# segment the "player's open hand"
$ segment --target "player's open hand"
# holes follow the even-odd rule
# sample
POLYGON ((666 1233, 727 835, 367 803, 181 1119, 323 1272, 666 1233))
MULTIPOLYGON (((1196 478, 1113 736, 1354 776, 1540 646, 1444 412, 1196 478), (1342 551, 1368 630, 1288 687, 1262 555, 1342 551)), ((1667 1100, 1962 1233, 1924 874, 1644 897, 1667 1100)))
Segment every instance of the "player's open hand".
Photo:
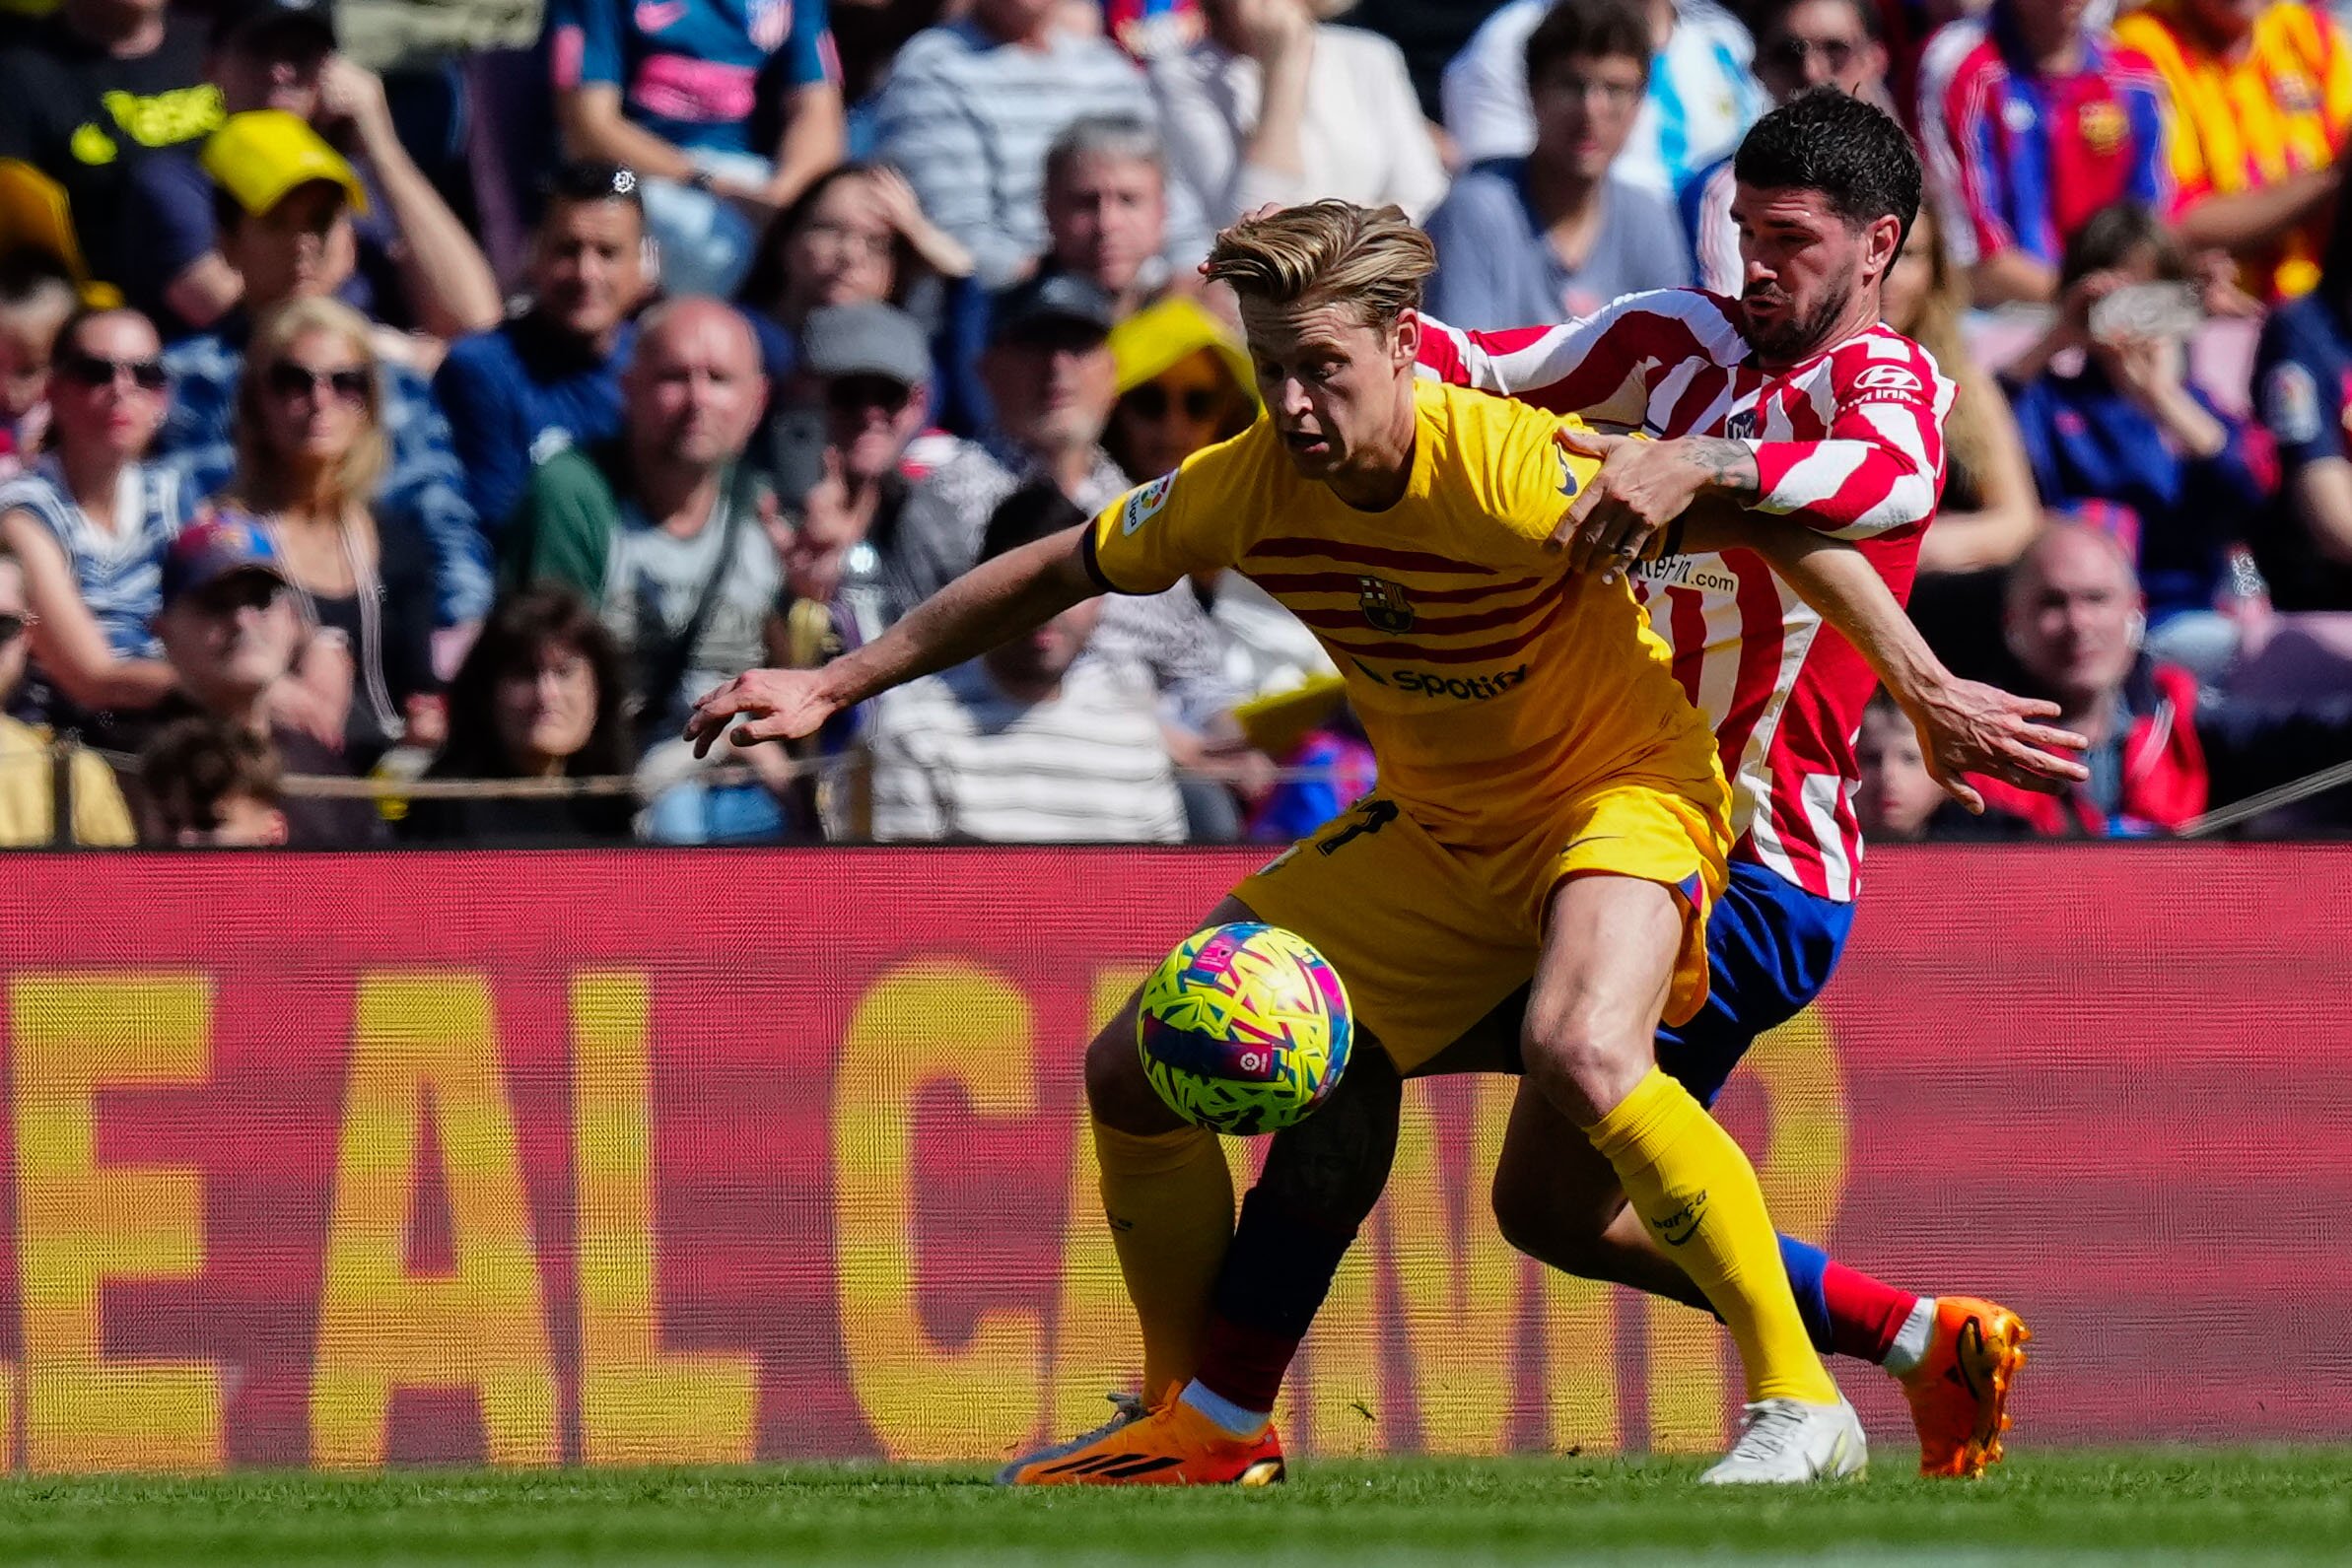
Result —
POLYGON ((1550 548, 1566 551, 1571 571, 1600 571, 1606 582, 1636 561, 1655 553, 1668 528, 1701 493, 1720 481, 1719 464, 1707 460, 1703 443, 1687 440, 1657 442, 1565 427, 1555 433, 1555 442, 1567 453, 1601 460, 1603 466, 1576 497, 1547 542, 1550 548))
POLYGON ((694 744, 696 758, 702 758, 738 717, 748 720, 732 728, 731 744, 744 748, 773 740, 794 740, 815 733, 836 711, 836 704, 825 694, 822 670, 755 669, 728 681, 699 699, 684 730, 684 737, 694 744))
POLYGON ((2057 704, 2023 698, 1987 684, 1955 679, 1941 687, 1929 703, 1911 716, 1920 737, 1926 768, 1939 785, 1972 814, 1983 814, 1985 802, 1966 777, 1973 773, 2041 793, 2053 793, 2089 778, 2089 769, 2072 755, 2088 749, 2087 737, 2041 721, 2060 715, 2057 704))

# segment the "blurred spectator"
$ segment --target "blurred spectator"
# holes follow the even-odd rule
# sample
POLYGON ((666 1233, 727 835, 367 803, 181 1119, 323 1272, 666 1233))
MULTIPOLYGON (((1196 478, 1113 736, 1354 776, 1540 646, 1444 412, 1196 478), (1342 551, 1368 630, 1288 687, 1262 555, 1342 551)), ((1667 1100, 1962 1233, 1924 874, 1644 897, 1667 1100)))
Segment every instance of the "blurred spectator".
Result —
POLYGON ((433 382, 465 474, 467 499, 493 539, 502 533, 519 499, 531 464, 565 445, 608 440, 621 424, 620 375, 634 339, 631 320, 649 288, 644 213, 637 176, 623 166, 583 161, 562 166, 549 180, 547 201, 532 237, 525 309, 497 327, 453 344, 433 382))
POLYGON ((2257 415, 2276 444, 2283 471, 2282 494, 2250 540, 2275 607, 2281 611, 2352 610, 2352 463, 2347 432, 2352 432, 2352 202, 2336 207, 2319 283, 2310 294, 2273 308, 2258 340, 2253 380, 2257 415))
POLYGON ((548 0, 548 35, 559 118, 569 156, 606 160, 645 175, 646 219, 659 245, 664 288, 673 296, 733 294, 749 265, 760 224, 842 159, 846 143, 838 58, 834 56, 823 0, 548 0))
POLYGON ((165 0, 60 0, 53 13, 0 52, 0 229, 10 244, 49 254, 80 283, 119 284, 134 273, 151 239, 137 222, 129 191, 136 169, 160 149, 199 142, 222 122, 221 92, 204 78, 203 23, 169 8, 165 0))
MULTIPOLYGON (((219 186, 215 200, 222 249, 244 279, 244 301, 214 331, 182 341, 166 352, 173 394, 158 445, 158 455, 177 459, 200 494, 226 486, 238 462, 233 431, 247 338, 253 323, 287 301, 332 297, 349 275, 355 253, 350 211, 366 195, 348 163, 300 119, 276 110, 237 115, 205 146, 203 165, 219 186)), ((414 518, 433 542, 436 607, 442 625, 477 621, 492 595, 488 548, 467 499, 449 427, 423 375, 384 351, 402 346, 380 333, 376 346, 382 378, 376 405, 388 455, 375 504, 414 518)))
MULTIPOLYGON (((695 698, 745 670, 767 662, 782 572, 769 527, 776 504, 766 484, 742 458, 768 396, 754 336, 742 314, 721 300, 690 298, 658 305, 642 319, 635 354, 623 375, 624 425, 615 441, 562 451, 535 467, 510 535, 516 581, 568 583, 588 599, 621 648, 631 673, 627 707, 656 799, 649 833, 666 842, 772 837, 785 823, 772 792, 758 784, 709 787, 695 778, 689 750, 676 740, 695 698)), ((780 747, 737 754, 782 788, 791 767, 780 747)))
POLYGON ((1053 274, 1010 292, 992 312, 991 343, 980 359, 980 375, 997 414, 996 430, 984 441, 964 447, 914 490, 895 535, 883 551, 889 575, 919 601, 967 570, 974 563, 991 512, 1032 478, 1050 482, 1089 514, 1108 505, 1129 487, 1129 479, 1099 446, 1114 398, 1115 364, 1106 339, 1114 323, 1114 304, 1101 290, 1076 277, 1053 274))
POLYGON ((340 741, 355 770, 364 772, 400 740, 431 750, 441 740, 443 716, 432 662, 433 550, 418 522, 398 506, 372 500, 386 456, 381 405, 383 380, 365 318, 336 300, 290 301, 263 319, 253 334, 239 395, 236 477, 221 502, 224 511, 248 516, 268 536, 305 635, 293 660, 308 685, 318 679, 314 658, 349 671, 348 707, 340 741))
MULTIPOLYGON (((0 847, 31 847, 50 844, 54 836, 54 780, 48 740, 38 731, 4 714, 27 668, 27 630, 34 620, 17 561, 0 552, 0 847)), ((92 751, 80 751, 71 764, 72 843, 85 846, 127 845, 136 841, 127 808, 105 763, 92 751)))
POLYGON ((74 286, 38 256, 22 255, 0 262, 0 474, 12 473, 30 462, 41 444, 48 418, 47 398, 52 355, 59 330, 78 306, 74 286))
POLYGON ((1140 483, 1170 472, 1196 451, 1243 433, 1258 415, 1254 377, 1247 355, 1221 321, 1192 300, 1173 297, 1121 321, 1109 335, 1117 397, 1102 444, 1130 480, 1140 483))
POLYGON ((280 759, 268 741, 253 733, 202 716, 177 720, 154 738, 140 755, 139 774, 148 822, 148 843, 160 847, 264 848, 286 845, 291 829, 282 801, 280 759))
MULTIPOLYGON (((1750 71, 1754 47, 1747 29, 1732 14, 1707 0, 1646 0, 1653 50, 1646 93, 1616 174, 1670 201, 1696 172, 1728 153, 1763 110, 1763 93, 1750 71)), ((1445 126, 1464 165, 1526 155, 1537 140, 1525 52, 1527 42, 1550 8, 1545 0, 1514 0, 1492 14, 1445 70, 1442 91, 1445 126)))
POLYGON ((1374 34, 1317 19, 1347 9, 1343 0, 1202 0, 1208 35, 1189 46, 1146 54, 1144 62, 1179 182, 1188 188, 1211 228, 1221 227, 1264 204, 1292 205, 1329 196, 1369 207, 1397 204, 1418 222, 1446 191, 1446 175, 1396 44, 1374 34))
MULTIPOLYGON (((588 604, 567 585, 549 583, 505 595, 495 605, 450 688, 450 739, 423 776, 430 780, 485 780, 611 778, 632 773, 636 754, 623 707, 629 684, 621 648, 588 604)), ((431 842, 628 839, 637 804, 631 795, 577 795, 555 798, 415 799, 400 826, 403 838, 431 842)))
POLYGON ((2125 548, 2114 535, 2086 523, 2061 523, 2049 527, 2020 559, 2012 575, 2004 619, 2009 648, 2025 677, 2025 691, 2056 702, 2062 711, 2055 723, 2089 736, 2091 780, 2058 795, 2038 794, 1985 778, 1972 778, 1990 808, 2020 819, 2043 836, 2121 836, 2176 830, 2207 808, 2209 783, 2196 725, 2196 681, 2188 671, 2153 658, 2143 648, 2147 619, 2125 548))
POLYGON ((904 558, 894 547, 913 486, 907 472, 910 448, 929 427, 929 363, 922 331, 912 318, 884 304, 829 306, 807 317, 798 384, 803 402, 770 422, 768 459, 791 533, 784 554, 796 666, 802 667, 874 637, 923 595, 903 578, 904 558))
POLYGON ((1074 121, 1058 135, 1045 156, 1042 200, 1048 246, 1038 268, 1042 274, 1068 274, 1091 284, 1110 298, 1116 317, 1123 318, 1161 296, 1173 281, 1167 258, 1169 187, 1166 150, 1157 130, 1131 115, 1085 117, 1074 121))
POLYGON ((1865 710, 1855 748, 1859 777, 1853 795, 1855 814, 1866 844, 1908 843, 1933 838, 1999 836, 2005 824, 2000 816, 1982 827, 1945 793, 1929 772, 1914 724, 1883 690, 1872 697, 1865 710))
MULTIPOLYGON (((278 693, 289 683, 294 652, 304 634, 276 552, 265 532, 247 520, 216 517, 194 522, 175 539, 165 560, 156 629, 178 683, 177 714, 201 714, 266 744, 288 775, 346 777, 352 772, 340 754, 308 730, 278 717, 278 693)), ((382 818, 369 800, 295 798, 285 802, 288 844, 310 848, 363 848, 383 842, 382 818)))
MULTIPOLYGON (((942 313, 936 280, 966 278, 973 268, 969 251, 927 219, 903 175, 884 165, 843 164, 819 176, 767 229, 737 297, 766 336, 780 330, 788 347, 810 312, 827 306, 885 302, 908 309, 930 325, 942 313)), ((772 375, 791 369, 793 354, 767 349, 772 375)))
MULTIPOLYGON (((1088 283, 1108 298, 1115 322, 1191 283, 1173 274, 1166 255, 1169 183, 1166 151, 1156 129, 1132 114, 1083 116, 1058 134, 1045 156, 1043 201, 1048 245, 1035 270, 1038 277, 1062 275, 1088 283)), ((941 355, 946 375, 943 423, 961 433, 982 433, 997 421, 979 366, 1003 299, 967 289, 959 297, 941 355)))
POLYGON ((2096 215, 2069 244, 2062 271, 2060 319, 2005 375, 2041 499, 2050 508, 2079 511, 2119 534, 2146 587, 2157 652, 2208 676, 2219 671, 2236 649, 2237 625, 2216 612, 2216 598, 2229 581, 2228 551, 2265 507, 2275 478, 2268 445, 2185 379, 2185 337, 2198 318, 2186 261, 2175 238, 2144 208, 2124 203, 2096 215))
MULTIPOLYGON (((1098 36, 1079 36, 1060 26, 1058 0, 974 0, 968 16, 918 33, 903 48, 877 101, 879 155, 904 170, 930 217, 971 250, 981 285, 1002 290, 1029 274, 1046 239, 1040 199, 1047 148, 1070 123, 1088 115, 1132 116, 1150 102, 1141 73, 1113 44, 1098 36)), ((1172 191, 1170 258, 1186 265, 1207 249, 1208 236, 1185 192, 1172 191)))
MULTIPOLYGON (((1758 31, 1757 77, 1775 105, 1815 87, 1833 86, 1849 95, 1885 103, 1887 57, 1881 38, 1881 17, 1873 0, 1767 0, 1752 14, 1758 31)), ((1680 209, 1693 249, 1696 284, 1719 294, 1738 297, 1745 285, 1736 226, 1729 216, 1735 187, 1731 158, 1726 155, 1692 179, 1681 192, 1680 209)))
MULTIPOLYGON (((1185 815, 1148 689, 1118 664, 1080 658, 1105 606, 1099 597, 1067 609, 1029 635, 1003 645, 968 664, 898 687, 875 702, 868 742, 872 763, 872 835, 881 841, 1083 842, 1179 842, 1185 837, 1185 815)), ((984 560, 1089 520, 1068 498, 1040 485, 997 512, 981 554, 984 560)))
POLYGON ((1883 289, 1882 307, 1887 323, 1927 350, 1958 389, 1945 422, 1945 485, 1937 513, 1922 538, 1908 607, 1913 622, 1952 667, 1976 679, 2003 674, 1997 637, 2004 571, 2034 537, 2042 510, 2017 420, 1999 383, 1971 351, 1961 328, 1971 298, 1967 275, 1950 259, 1934 210, 1923 206, 1883 289))
MULTIPOLYGON (((1222 842, 1241 838, 1244 824, 1236 806, 1261 799, 1269 785, 1274 765, 1249 744, 1231 717, 1232 707, 1252 689, 1228 667, 1228 639, 1212 613, 1244 579, 1230 571, 1150 595, 1112 598, 1090 646, 1089 656, 1128 660, 1145 670, 1160 693, 1165 739, 1177 765, 1193 839, 1222 842)), ((1110 335, 1118 396, 1103 443, 1131 480, 1141 482, 1173 471, 1196 452, 1243 432, 1258 415, 1247 353, 1221 321, 1189 298, 1163 300, 1120 323, 1110 335)))
POLYGON ((1438 251, 1439 269, 1427 287, 1428 311, 1464 329, 1492 329, 1580 318, 1627 293, 1690 284, 1690 256, 1680 225, 1666 199, 1627 182, 1615 169, 1641 102, 1649 64, 1650 22, 1643 0, 1561 0, 1528 37, 1524 56, 1538 137, 1527 157, 1492 160, 1467 170, 1425 226, 1438 251))
POLYGON ((2316 284, 2324 216, 2339 187, 2338 148, 2352 125, 2352 63, 2341 29, 2325 10, 2285 0, 2152 0, 2116 22, 2115 40, 2151 60, 2167 86, 2171 175, 2181 240, 2191 248, 2218 247, 2238 258, 2240 284, 2257 299, 2293 298, 2316 284))
POLYGON ((2171 193, 2163 157, 2165 90, 2152 65, 2135 53, 2101 41, 2091 0, 1993 0, 1988 12, 1949 24, 1930 42, 1922 62, 1919 118, 1932 195, 1954 258, 1969 268, 1977 305, 2052 300, 2065 241, 2097 211, 2126 199, 2162 211, 2171 193))
MULTIPOLYGON (((207 74, 219 86, 227 114, 272 108, 306 120, 350 161, 368 199, 358 204, 356 265, 337 292, 371 316, 415 327, 443 340, 490 327, 501 314, 497 281, 475 240, 400 143, 380 78, 337 52, 334 20, 324 0, 226 0, 215 13, 207 74)), ((244 287, 237 269, 219 249, 211 183, 191 151, 181 147, 140 161, 131 177, 128 211, 141 240, 122 283, 131 303, 150 313, 172 338, 210 327, 237 305, 244 287)))
POLYGON ((22 562, 25 589, 37 615, 29 638, 37 672, 29 705, 55 726, 79 728, 110 747, 131 745, 139 716, 166 699, 175 684, 153 632, 163 557, 191 514, 193 501, 173 469, 142 460, 163 416, 167 385, 155 329, 135 310, 113 309, 77 312, 59 333, 50 395, 51 417, 47 447, 28 471, 0 486, 0 545, 22 562))
POLYGON ((1267 694, 1242 705, 1235 715, 1250 743, 1280 759, 1284 776, 1261 800, 1251 814, 1247 836, 1255 842, 1288 842, 1307 837, 1371 789, 1376 782, 1377 763, 1337 672, 1316 676, 1289 689, 1267 694))

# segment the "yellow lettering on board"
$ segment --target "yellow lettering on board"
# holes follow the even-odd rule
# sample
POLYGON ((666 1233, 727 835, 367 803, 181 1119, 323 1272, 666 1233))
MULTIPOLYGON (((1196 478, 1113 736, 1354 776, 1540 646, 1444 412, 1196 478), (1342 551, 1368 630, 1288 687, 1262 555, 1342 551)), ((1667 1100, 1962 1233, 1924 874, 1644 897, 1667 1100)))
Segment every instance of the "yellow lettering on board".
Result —
POLYGON ((24 1372, 25 1464, 35 1471, 216 1468, 224 1462, 219 1370, 210 1362, 114 1359, 104 1355, 99 1299, 104 1281, 194 1279, 204 1264, 202 1176, 196 1169, 104 1167, 98 1162, 95 1100, 100 1089, 200 1083, 209 1071, 210 990, 202 976, 20 976, 13 985, 15 1140, 24 1372))
POLYGON ((878 981, 862 1000, 845 1037, 835 1085, 832 1132, 839 1317, 854 1389, 887 1455, 900 1460, 961 1459, 1013 1451, 1037 1431, 1042 1411, 1043 1327, 1036 1312, 996 1310, 981 1313, 961 1347, 936 1343, 922 1321, 914 1269, 913 1133, 916 1097, 925 1085, 947 1078, 963 1086, 978 1117, 1025 1117, 1035 1114, 1030 1007, 1022 993, 1003 978, 970 963, 942 959, 903 967, 878 981))
POLYGON ((359 986, 310 1402, 313 1463, 330 1467, 380 1466, 386 1457, 388 1411, 394 1392, 403 1388, 467 1389, 478 1400, 490 1464, 545 1465, 557 1462, 556 1385, 515 1125, 501 1070, 489 989, 478 975, 368 975, 359 986), (425 1117, 433 1117, 446 1173, 454 1267, 446 1275, 412 1276, 406 1266, 408 1221, 418 1176, 414 1157, 425 1117))
POLYGON ((661 1349, 652 1185, 652 1109, 648 1052, 648 992, 644 976, 624 974, 577 976, 572 987, 574 1144, 581 1340, 580 1395, 583 1460, 591 1465, 744 1463, 753 1458, 757 1363, 755 1356, 718 1351, 666 1352, 661 1349))

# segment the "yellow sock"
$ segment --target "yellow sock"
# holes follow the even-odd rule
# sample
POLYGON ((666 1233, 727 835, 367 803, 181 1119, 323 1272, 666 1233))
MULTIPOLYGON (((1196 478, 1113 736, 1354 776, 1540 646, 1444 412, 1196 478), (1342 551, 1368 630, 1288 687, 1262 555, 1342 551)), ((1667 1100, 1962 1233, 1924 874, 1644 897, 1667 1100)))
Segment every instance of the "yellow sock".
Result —
POLYGON ((1750 1401, 1785 1397, 1814 1403, 1835 1402, 1839 1394, 1810 1340, 1792 1293, 1758 1180, 1745 1153, 1681 1084, 1653 1066, 1647 1077, 1586 1133, 1597 1150, 1612 1163, 1634 1209, 1664 1252, 1689 1273, 1729 1329, 1742 1356, 1750 1401))
POLYGON ((1155 1401, 1192 1379, 1211 1303, 1216 1276, 1233 1234, 1234 1204, 1231 1179, 1216 1135, 1199 1126, 1151 1136, 1127 1133, 1097 1121, 1093 1122, 1104 1204, 1126 1287, 1141 1319, 1144 1348, 1144 1397, 1155 1401))

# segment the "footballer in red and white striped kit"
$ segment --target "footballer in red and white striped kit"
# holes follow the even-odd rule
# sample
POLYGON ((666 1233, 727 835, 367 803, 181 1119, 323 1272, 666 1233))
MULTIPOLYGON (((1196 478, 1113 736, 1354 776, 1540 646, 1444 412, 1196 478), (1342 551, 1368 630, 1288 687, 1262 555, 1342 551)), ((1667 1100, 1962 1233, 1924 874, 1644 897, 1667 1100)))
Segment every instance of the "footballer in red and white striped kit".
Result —
MULTIPOLYGON (((1708 927, 1713 993, 1700 1017, 1658 1034, 1658 1064, 1708 1103, 1754 1040, 1802 1009, 1828 982, 1850 926, 1862 846, 1853 804, 1860 719, 1881 672, 1898 691, 1940 690, 2006 719, 2043 746, 2071 740, 2028 721, 2026 706, 1877 647, 1871 663, 1750 546, 1806 530, 1851 543, 1903 600, 1944 482, 1943 423, 1955 391, 1926 352, 1880 322, 1879 288, 1916 210, 1919 169, 1906 137, 1883 112, 1830 89, 1803 95, 1765 116, 1733 160, 1744 279, 1740 299, 1684 289, 1628 296, 1583 321, 1474 335, 1426 322, 1420 355, 1424 373, 1539 404, 1619 433, 1591 450, 1609 459, 1571 511, 1576 554, 1628 570, 1686 693, 1714 727, 1734 803, 1733 879, 1708 927)), ((2029 1333, 2011 1311, 1978 1298, 1914 1296, 1835 1263, 1818 1247, 1783 1236, 1781 1257, 1817 1346, 1875 1361, 1901 1378, 1919 1432, 1924 1474, 1973 1475, 2001 1458, 2007 1390, 2029 1333)), ((1556 1266, 1691 1301, 1690 1290, 1626 1215, 1606 1178, 1556 1136, 1531 1136, 1546 1114, 1522 1091, 1495 1188, 1496 1212, 1513 1243, 1556 1266)))
MULTIPOLYGON (((1421 362, 1443 377, 1656 439, 1720 436, 1751 444, 1760 476, 1756 510, 1798 518, 1828 535, 1856 542, 1900 598, 1907 598, 1922 532, 1933 515, 1944 478, 1942 422, 1954 392, 1925 350, 1880 323, 1786 367, 1770 367, 1744 334, 1741 303, 1694 289, 1627 296, 1590 318, 1561 325, 1470 335, 1440 326, 1425 335, 1421 362)), ((1811 893, 1845 903, 1856 895, 1862 842, 1851 798, 1858 777, 1853 741, 1877 678, 1864 659, 1751 550, 1655 558, 1629 569, 1656 630, 1674 649, 1677 679, 1717 731, 1725 774, 1732 782, 1739 850, 1811 893)))

